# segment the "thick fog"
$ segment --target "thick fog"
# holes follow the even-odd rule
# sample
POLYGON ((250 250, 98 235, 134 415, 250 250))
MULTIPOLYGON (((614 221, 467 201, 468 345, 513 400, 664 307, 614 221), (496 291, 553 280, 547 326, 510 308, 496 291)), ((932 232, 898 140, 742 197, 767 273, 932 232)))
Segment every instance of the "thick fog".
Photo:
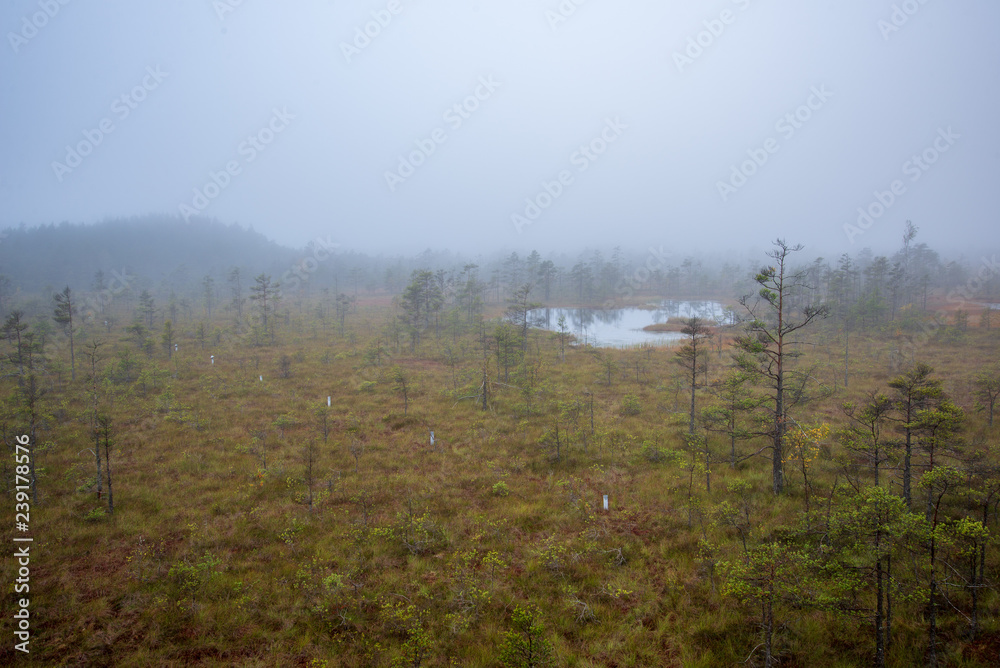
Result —
POLYGON ((237 222, 298 247, 319 236, 368 252, 409 252, 431 247, 470 251, 660 245, 720 249, 763 248, 778 235, 825 253, 897 246, 907 218, 921 229, 921 240, 940 249, 963 250, 996 243, 1000 132, 997 125, 1000 5, 991 0, 827 0, 818 2, 597 0, 372 0, 364 2, 227 0, 124 1, 8 0, 0 8, 5 43, 0 56, 0 226, 90 221, 152 213, 237 222))

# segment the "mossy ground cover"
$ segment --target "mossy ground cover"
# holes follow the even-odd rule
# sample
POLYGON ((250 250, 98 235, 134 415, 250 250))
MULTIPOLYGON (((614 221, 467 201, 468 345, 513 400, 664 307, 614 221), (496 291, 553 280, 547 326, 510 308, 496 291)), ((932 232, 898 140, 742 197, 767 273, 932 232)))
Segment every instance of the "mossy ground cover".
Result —
MULTIPOLYGON (((46 429, 38 433, 39 503, 32 508, 32 653, 24 657, 5 644, 0 659, 30 665, 205 666, 716 666, 758 661, 760 609, 727 591, 724 562, 743 559, 743 537, 752 545, 812 531, 853 498, 845 453, 834 433, 846 423, 840 404, 881 388, 912 360, 899 358, 905 334, 890 327, 852 336, 850 386, 843 387, 843 338, 832 322, 807 333, 798 366, 809 369, 827 393, 796 412, 799 423, 832 427, 810 462, 812 513, 805 517, 805 486, 796 461, 787 461, 788 491, 774 498, 767 452, 730 467, 726 439, 709 433, 710 463, 685 448, 686 389, 672 348, 602 351, 570 346, 563 360, 557 335, 532 330, 523 366, 506 374, 488 357, 488 409, 482 410, 483 345, 475 331, 429 331, 415 348, 386 334, 391 307, 362 301, 342 335, 337 324, 292 306, 272 345, 250 346, 228 320, 210 323, 221 335, 201 346, 194 337, 195 321, 177 325, 178 352, 133 353, 139 367, 126 378, 111 379, 129 342, 93 330, 79 338, 106 340, 101 396, 116 424, 111 452, 115 513, 96 494, 86 372, 71 383, 63 356, 53 357, 46 378, 46 429), (397 373, 408 382, 405 407, 397 373)), ((853 666, 871 663, 870 602, 861 590, 852 609, 790 597, 777 602, 776 650, 783 666, 853 666)), ((910 355, 933 366, 949 395, 967 409, 964 446, 994 457, 999 435, 974 408, 970 378, 998 358, 999 332, 972 329, 953 340, 928 340, 910 355)), ((980 630, 969 639, 966 591, 950 591, 955 606, 939 610, 940 658, 953 666, 997 665, 999 643, 996 590, 989 586, 980 595, 980 630)), ((899 594, 887 665, 918 666, 926 652, 926 610, 919 596, 899 594)), ((702 386, 724 377, 730 367, 728 338, 721 353, 711 350, 702 386)), ((992 541, 985 552, 987 583, 992 585, 1000 556, 992 541)), ((906 576, 915 590, 926 575, 915 554, 906 576)), ((762 436, 739 445, 750 454, 768 445, 762 436)), ((715 400, 703 386, 697 394, 699 410, 715 400)), ((4 558, 3 579, 12 583, 17 566, 4 558)), ((4 611, 13 610, 15 595, 8 589, 4 611)))

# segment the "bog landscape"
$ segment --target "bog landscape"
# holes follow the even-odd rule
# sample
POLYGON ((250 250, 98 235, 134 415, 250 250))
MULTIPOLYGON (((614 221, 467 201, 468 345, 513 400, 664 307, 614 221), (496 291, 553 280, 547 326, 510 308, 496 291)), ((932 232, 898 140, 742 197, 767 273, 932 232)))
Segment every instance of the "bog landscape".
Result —
MULTIPOLYGON (((886 665, 917 665, 930 650, 946 665, 992 665, 997 657, 997 509, 1000 499, 999 405, 1000 280, 993 266, 945 262, 909 227, 892 256, 844 255, 831 264, 779 239, 755 269, 688 258, 595 253, 568 266, 517 252, 481 265, 428 254, 408 262, 341 253, 318 243, 297 256, 237 227, 189 228, 183 238, 204 247, 223 237, 230 255, 270 250, 290 258, 283 289, 276 272, 252 274, 237 266, 200 276, 185 265, 154 285, 134 265, 93 275, 84 289, 12 293, 3 279, 5 493, 31 504, 33 658, 45 665, 543 666, 730 665, 751 659, 784 665, 860 665, 877 652, 886 665), (590 333, 613 332, 623 313, 648 315, 647 331, 624 325, 625 344, 609 345, 590 333), (27 465, 14 465, 19 434, 28 435, 27 465)), ((84 246, 119 231, 110 224, 16 231, 3 242, 11 262, 84 246)), ((129 222, 134 248, 167 249, 176 221, 129 222)), ((78 272, 68 256, 59 256, 50 273, 78 272)), ((17 563, 5 562, 5 576, 16 581, 17 563)))
POLYGON ((0 16, 0 499, 0 666, 334 668, 879 668, 1000 667, 1000 241, 996 196, 1000 164, 1000 4, 994 0, 821 2, 579 0, 276 2, 7 0, 0 16))

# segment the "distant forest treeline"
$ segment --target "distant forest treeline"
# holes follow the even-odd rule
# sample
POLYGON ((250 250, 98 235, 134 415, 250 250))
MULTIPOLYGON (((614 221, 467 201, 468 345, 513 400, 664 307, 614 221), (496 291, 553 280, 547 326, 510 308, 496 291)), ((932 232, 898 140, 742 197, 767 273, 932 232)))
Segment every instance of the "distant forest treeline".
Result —
MULTIPOLYGON (((8 230, 0 237, 0 317, 15 307, 40 315, 51 309, 51 295, 69 285, 83 314, 110 313, 119 321, 136 317, 144 293, 148 321, 149 297, 155 298, 161 319, 203 318, 215 310, 234 310, 234 299, 262 273, 279 285, 283 304, 318 295, 402 295, 419 271, 430 272, 442 308, 456 308, 471 312, 486 304, 505 304, 524 284, 531 284, 530 300, 549 304, 606 305, 644 296, 733 298, 753 291, 753 275, 761 269, 759 260, 708 255, 682 255, 659 247, 635 254, 617 248, 571 256, 539 253, 467 257, 428 250, 410 257, 372 256, 338 249, 332 236, 317 239, 301 250, 281 246, 251 229, 204 219, 187 223, 176 217, 148 216, 87 225, 70 223, 8 230)), ((831 260, 820 257, 801 265, 807 287, 800 299, 826 302, 865 324, 895 320, 904 304, 925 312, 934 295, 958 297, 967 310, 975 310, 976 301, 996 301, 1000 294, 1000 268, 994 256, 968 262, 945 259, 918 239, 918 229, 908 224, 896 253, 876 256, 869 248, 831 260)))
POLYGON ((292 261, 295 252, 270 241, 262 235, 237 225, 226 225, 212 221, 185 222, 180 218, 158 217, 142 217, 114 220, 91 225, 63 223, 55 225, 13 228, 5 231, 0 247, 0 272, 7 276, 14 288, 29 293, 49 288, 58 289, 68 284, 75 290, 85 290, 90 286, 97 272, 102 271, 107 275, 125 270, 150 282, 182 283, 187 272, 196 280, 216 268, 232 265, 258 267, 263 270, 292 261))

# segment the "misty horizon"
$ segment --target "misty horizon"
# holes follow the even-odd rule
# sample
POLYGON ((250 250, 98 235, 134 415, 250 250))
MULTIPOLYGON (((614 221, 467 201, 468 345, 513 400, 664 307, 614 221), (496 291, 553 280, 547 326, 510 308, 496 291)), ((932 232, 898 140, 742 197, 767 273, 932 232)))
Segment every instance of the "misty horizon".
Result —
POLYGON ((51 0, 9 2, 0 12, 6 44, 0 75, 14 95, 4 96, 3 157, 0 161, 0 228, 97 221, 149 215, 215 219, 249 227, 296 249, 329 234, 342 248, 390 256, 443 248, 466 254, 492 251, 544 252, 669 246, 678 252, 766 250, 775 237, 806 245, 808 255, 830 257, 868 247, 881 254, 896 249, 907 219, 920 228, 920 240, 948 255, 971 255, 996 246, 991 184, 1000 160, 1000 136, 990 114, 996 105, 995 77, 1000 47, 986 31, 1000 19, 1000 8, 982 1, 963 4, 892 2, 780 7, 739 0, 667 8, 643 1, 620 3, 530 2, 427 5, 396 0, 351 6, 311 1, 292 8, 228 2, 182 2, 167 9, 112 2, 96 6, 51 0))

